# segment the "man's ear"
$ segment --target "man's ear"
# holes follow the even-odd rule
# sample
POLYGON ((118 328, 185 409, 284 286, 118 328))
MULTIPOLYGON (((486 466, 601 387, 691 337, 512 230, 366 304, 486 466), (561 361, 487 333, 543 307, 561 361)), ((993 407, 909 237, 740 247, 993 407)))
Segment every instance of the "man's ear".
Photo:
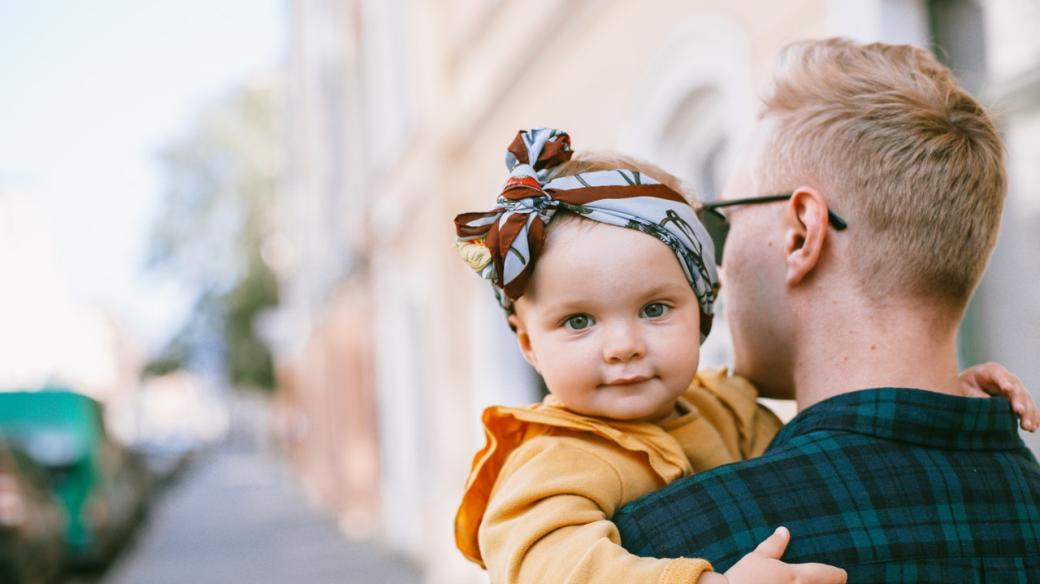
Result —
POLYGON ((538 371, 537 359, 532 347, 530 337, 523 323, 515 313, 508 315, 507 319, 509 323, 514 330, 519 348, 525 360, 534 368, 538 371))
POLYGON ((820 193, 812 187, 802 186, 795 190, 787 205, 786 228, 784 238, 784 249, 787 267, 786 280, 789 286, 799 285, 819 264, 826 238, 828 234, 828 211, 826 202, 820 193))

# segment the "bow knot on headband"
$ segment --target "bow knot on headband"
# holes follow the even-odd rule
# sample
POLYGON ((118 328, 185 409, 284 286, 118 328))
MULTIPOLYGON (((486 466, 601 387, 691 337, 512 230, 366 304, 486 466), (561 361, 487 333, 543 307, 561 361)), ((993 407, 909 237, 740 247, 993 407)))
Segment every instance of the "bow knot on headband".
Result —
POLYGON ((506 164, 510 174, 493 210, 460 214, 455 219, 457 237, 456 248, 465 261, 482 277, 491 281, 501 305, 509 311, 513 302, 523 294, 543 245, 547 227, 558 211, 573 213, 590 220, 640 231, 658 239, 672 250, 698 300, 701 313, 701 342, 710 331, 718 283, 712 241, 690 206, 680 194, 640 172, 622 168, 578 173, 570 176, 550 178, 555 168, 571 159, 570 136, 562 130, 538 128, 519 132, 507 150, 506 164))
POLYGON ((554 168, 570 160, 573 153, 570 146, 570 138, 567 133, 559 130, 543 128, 524 131, 520 131, 507 149, 505 160, 510 176, 503 189, 502 195, 511 199, 521 199, 528 195, 523 191, 531 190, 544 194, 542 187, 554 168))

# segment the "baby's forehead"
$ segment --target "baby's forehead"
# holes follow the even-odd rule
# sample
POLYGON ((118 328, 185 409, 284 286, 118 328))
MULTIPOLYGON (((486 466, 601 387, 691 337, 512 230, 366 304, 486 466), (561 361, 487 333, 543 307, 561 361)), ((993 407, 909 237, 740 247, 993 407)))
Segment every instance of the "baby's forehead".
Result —
POLYGON ((632 228, 609 225, 573 216, 564 222, 551 224, 549 233, 525 293, 543 297, 549 294, 573 297, 582 295, 601 296, 607 291, 617 294, 670 285, 692 291, 682 269, 680 262, 671 248, 651 234, 632 228))
POLYGON ((583 217, 577 214, 568 212, 558 212, 550 223, 545 227, 545 240, 543 246, 543 253, 548 250, 554 240, 558 239, 574 237, 579 237, 585 232, 601 227, 605 227, 609 225, 589 219, 583 217))

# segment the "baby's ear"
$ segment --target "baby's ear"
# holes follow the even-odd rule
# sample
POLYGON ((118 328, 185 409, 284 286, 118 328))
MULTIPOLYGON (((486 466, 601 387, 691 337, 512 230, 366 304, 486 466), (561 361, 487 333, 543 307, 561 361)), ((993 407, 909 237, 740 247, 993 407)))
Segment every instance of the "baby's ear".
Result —
POLYGON ((514 313, 508 315, 507 320, 514 331, 516 335, 518 346, 525 360, 533 367, 538 370, 537 359, 532 348, 530 337, 521 319, 514 313))

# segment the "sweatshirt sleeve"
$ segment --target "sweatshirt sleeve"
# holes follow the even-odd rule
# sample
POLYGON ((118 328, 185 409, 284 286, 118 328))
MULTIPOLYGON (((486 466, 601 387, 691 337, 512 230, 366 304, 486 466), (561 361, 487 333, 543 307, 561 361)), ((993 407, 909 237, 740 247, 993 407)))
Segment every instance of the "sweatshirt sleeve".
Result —
POLYGON ((543 436, 529 441, 512 453, 497 482, 479 531, 480 550, 493 583, 609 583, 613 582, 692 583, 712 567, 706 560, 685 558, 671 559, 641 558, 628 553, 620 544, 618 530, 610 519, 621 505, 660 486, 642 461, 629 453, 605 452, 605 447, 567 436, 543 436), (621 476, 637 478, 622 482, 621 476))
MULTIPOLYGON (((728 450, 740 460, 761 455, 778 432, 782 424, 775 414, 757 401, 758 391, 747 379, 737 375, 730 375, 725 368, 713 369, 704 369, 698 372, 695 383, 703 391, 690 391, 685 397, 695 404, 704 418, 718 430, 728 450)), ((708 468, 695 466, 696 471, 708 468)))

